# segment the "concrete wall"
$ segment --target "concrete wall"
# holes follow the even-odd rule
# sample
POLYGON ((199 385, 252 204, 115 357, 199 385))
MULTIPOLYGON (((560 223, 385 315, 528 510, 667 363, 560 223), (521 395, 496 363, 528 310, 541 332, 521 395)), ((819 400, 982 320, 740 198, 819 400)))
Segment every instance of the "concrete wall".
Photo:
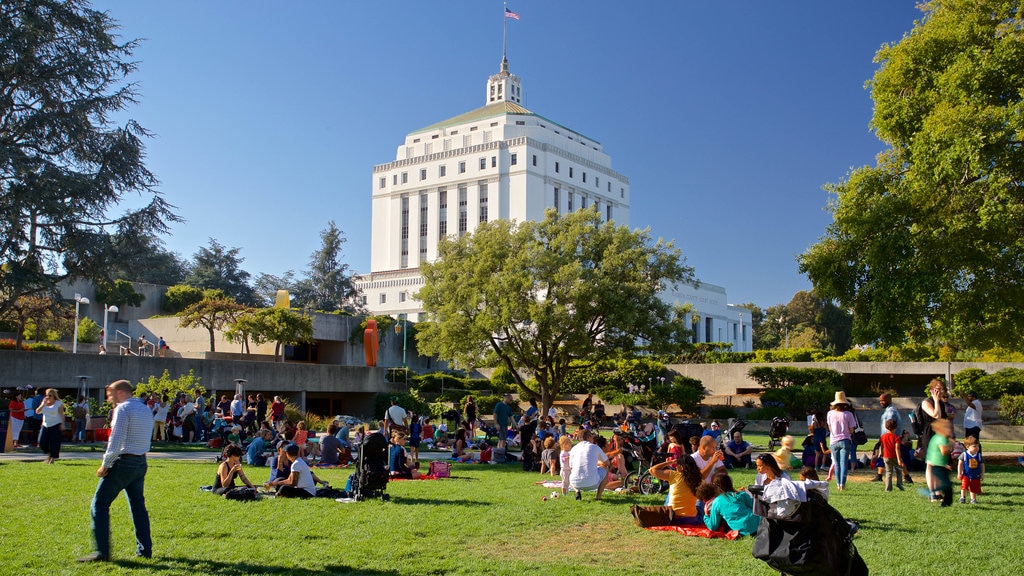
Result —
POLYGON ((330 399, 345 407, 345 412, 357 415, 371 414, 374 399, 377 394, 404 391, 404 384, 391 384, 384 382, 386 368, 292 363, 272 363, 249 361, 212 360, 85 354, 0 351, 0 371, 3 387, 29 384, 35 387, 54 387, 69 395, 77 389, 80 375, 89 376, 95 394, 100 394, 105 385, 121 378, 135 383, 146 380, 151 376, 160 376, 166 369, 173 378, 194 371, 207 391, 234 392, 234 379, 247 379, 246 391, 285 395, 304 408, 308 399, 330 399))

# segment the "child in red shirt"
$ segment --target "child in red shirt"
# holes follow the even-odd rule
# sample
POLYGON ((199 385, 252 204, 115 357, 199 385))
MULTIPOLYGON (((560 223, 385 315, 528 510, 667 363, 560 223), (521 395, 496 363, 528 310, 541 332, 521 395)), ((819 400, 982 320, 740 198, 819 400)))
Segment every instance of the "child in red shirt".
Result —
POLYGON ((895 420, 890 419, 885 422, 886 433, 881 436, 880 441, 885 469, 885 492, 892 491, 892 483, 893 475, 896 476, 898 490, 904 490, 903 483, 903 466, 900 448, 900 437, 895 433, 896 425, 895 420))

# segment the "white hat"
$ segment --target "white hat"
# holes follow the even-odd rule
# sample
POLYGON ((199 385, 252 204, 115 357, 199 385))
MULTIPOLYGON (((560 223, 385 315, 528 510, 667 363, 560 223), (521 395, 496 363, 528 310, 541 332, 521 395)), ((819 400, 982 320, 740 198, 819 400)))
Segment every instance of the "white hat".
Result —
POLYGON ((835 396, 835 400, 829 404, 833 406, 840 404, 850 405, 850 402, 848 401, 844 391, 837 391, 835 396))

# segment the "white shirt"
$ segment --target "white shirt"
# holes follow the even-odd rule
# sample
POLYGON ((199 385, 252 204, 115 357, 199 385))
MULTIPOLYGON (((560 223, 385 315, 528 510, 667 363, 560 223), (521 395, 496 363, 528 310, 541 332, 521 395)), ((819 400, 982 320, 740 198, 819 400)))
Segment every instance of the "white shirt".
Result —
POLYGON ((308 491, 312 496, 316 495, 315 483, 313 479, 312 474, 305 460, 297 457, 291 466, 291 472, 298 475, 298 482, 296 487, 308 491))
POLYGON ((154 420, 158 422, 166 422, 167 417, 169 408, 167 404, 159 401, 154 404, 153 410, 154 416, 154 420))
POLYGON ((110 468, 122 454, 143 455, 151 449, 151 437, 153 430, 153 419, 150 408, 137 398, 133 397, 115 406, 112 412, 111 430, 107 448, 102 461, 104 467, 110 468))
POLYGON ((598 462, 608 462, 608 456, 596 445, 586 441, 582 441, 570 450, 569 457, 570 470, 569 481, 572 487, 593 487, 600 483, 598 468, 598 462))
POLYGON ((43 426, 48 428, 54 426, 65 423, 64 413, 62 401, 57 400, 51 406, 42 405, 39 409, 41 413, 43 422, 43 426))
POLYGON ((387 409, 387 416, 391 423, 399 425, 404 425, 404 422, 407 417, 407 413, 401 406, 393 405, 387 409))
POLYGON ((980 400, 975 399, 973 402, 968 401, 967 406, 964 412, 964 427, 967 428, 976 427, 980 428, 982 425, 982 408, 980 400))
MULTIPOLYGON (((700 456, 699 452, 695 452, 690 455, 694 462, 696 463, 698 470, 703 471, 708 464, 709 461, 700 456)), ((718 460, 712 469, 703 479, 704 483, 710 483, 712 477, 716 469, 725 467, 722 461, 718 460)))

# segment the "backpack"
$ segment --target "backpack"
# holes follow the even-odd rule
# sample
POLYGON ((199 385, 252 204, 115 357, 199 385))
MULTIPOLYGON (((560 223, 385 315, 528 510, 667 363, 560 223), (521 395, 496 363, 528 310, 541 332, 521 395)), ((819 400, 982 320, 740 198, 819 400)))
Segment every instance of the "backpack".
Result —
POLYGON ((436 478, 450 478, 450 463, 442 461, 436 460, 435 461, 431 461, 428 470, 430 475, 436 478))
POLYGON ((924 432, 924 423, 929 416, 924 411, 921 403, 918 403, 910 414, 911 427, 913 434, 920 437, 924 432))

